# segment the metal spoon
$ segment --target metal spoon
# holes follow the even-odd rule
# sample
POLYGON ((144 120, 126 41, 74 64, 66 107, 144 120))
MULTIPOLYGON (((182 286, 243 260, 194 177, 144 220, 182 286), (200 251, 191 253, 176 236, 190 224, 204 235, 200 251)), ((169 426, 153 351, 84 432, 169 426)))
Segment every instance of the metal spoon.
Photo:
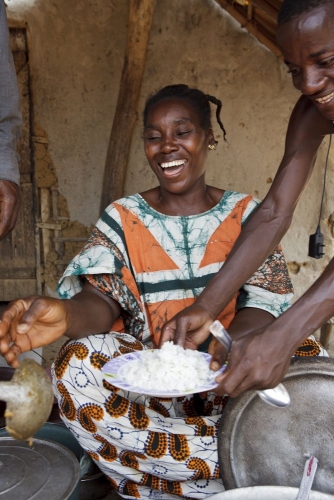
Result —
MULTIPOLYGON (((282 383, 273 389, 259 390, 257 392, 261 399, 269 405, 282 408, 290 405, 290 397, 288 392, 282 383)), ((232 344, 232 340, 230 336, 226 330, 220 322, 217 320, 210 325, 209 330, 225 348, 229 352, 232 344)))

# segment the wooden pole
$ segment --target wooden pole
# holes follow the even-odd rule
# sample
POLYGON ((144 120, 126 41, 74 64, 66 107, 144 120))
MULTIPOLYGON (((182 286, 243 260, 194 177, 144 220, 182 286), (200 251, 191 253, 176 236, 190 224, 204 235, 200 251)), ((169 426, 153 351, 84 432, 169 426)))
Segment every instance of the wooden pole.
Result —
POLYGON ((132 134, 136 119, 139 96, 145 64, 147 48, 156 0, 130 0, 129 21, 126 50, 117 103, 107 153, 104 174, 100 207, 101 212, 113 201, 123 196, 126 173, 131 142, 132 134))

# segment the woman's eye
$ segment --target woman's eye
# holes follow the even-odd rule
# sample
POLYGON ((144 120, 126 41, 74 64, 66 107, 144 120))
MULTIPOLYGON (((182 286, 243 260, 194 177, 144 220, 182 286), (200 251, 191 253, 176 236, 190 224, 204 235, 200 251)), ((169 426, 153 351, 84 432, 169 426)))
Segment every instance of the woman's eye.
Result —
POLYGON ((147 141, 155 141, 160 139, 160 136, 146 136, 143 138, 147 141))
POLYGON ((177 136, 184 136, 188 135, 191 131, 192 130, 181 130, 177 132, 177 136))

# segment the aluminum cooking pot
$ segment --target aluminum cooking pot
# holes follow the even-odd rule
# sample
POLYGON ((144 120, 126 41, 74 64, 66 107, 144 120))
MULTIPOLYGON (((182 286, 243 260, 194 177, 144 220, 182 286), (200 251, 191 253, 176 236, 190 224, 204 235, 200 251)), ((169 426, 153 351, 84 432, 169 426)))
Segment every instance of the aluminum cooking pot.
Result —
POLYGON ((35 434, 32 447, 27 442, 17 441, 9 437, 5 429, 0 429, 0 499, 13 500, 27 500, 31 498, 42 500, 49 498, 53 500, 80 500, 80 479, 88 470, 92 462, 89 456, 82 448, 71 432, 64 425, 47 423, 35 434))
MULTIPOLYGON (((218 452, 221 474, 226 490, 256 486, 274 486, 299 488, 303 475, 306 456, 315 456, 319 462, 315 475, 312 490, 334 496, 334 359, 320 357, 316 358, 297 358, 292 361, 291 366, 283 382, 291 397, 290 407, 278 409, 265 404, 254 391, 246 392, 237 398, 230 400, 224 410, 221 420, 218 438, 218 452)), ((222 499, 235 498, 242 498, 237 496, 226 497, 222 495, 222 499)))

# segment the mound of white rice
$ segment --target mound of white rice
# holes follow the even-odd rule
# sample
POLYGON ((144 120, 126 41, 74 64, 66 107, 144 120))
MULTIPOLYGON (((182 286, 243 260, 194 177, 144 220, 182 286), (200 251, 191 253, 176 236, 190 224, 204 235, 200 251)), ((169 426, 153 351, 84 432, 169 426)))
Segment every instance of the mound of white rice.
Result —
POLYGON ((147 390, 162 391, 173 391, 178 390, 179 392, 191 390, 209 384, 213 379, 216 373, 209 369, 209 364, 200 352, 188 349, 185 349, 170 342, 165 342, 161 348, 153 351, 142 351, 140 359, 132 360, 123 366, 120 374, 125 381, 133 386, 147 390))

